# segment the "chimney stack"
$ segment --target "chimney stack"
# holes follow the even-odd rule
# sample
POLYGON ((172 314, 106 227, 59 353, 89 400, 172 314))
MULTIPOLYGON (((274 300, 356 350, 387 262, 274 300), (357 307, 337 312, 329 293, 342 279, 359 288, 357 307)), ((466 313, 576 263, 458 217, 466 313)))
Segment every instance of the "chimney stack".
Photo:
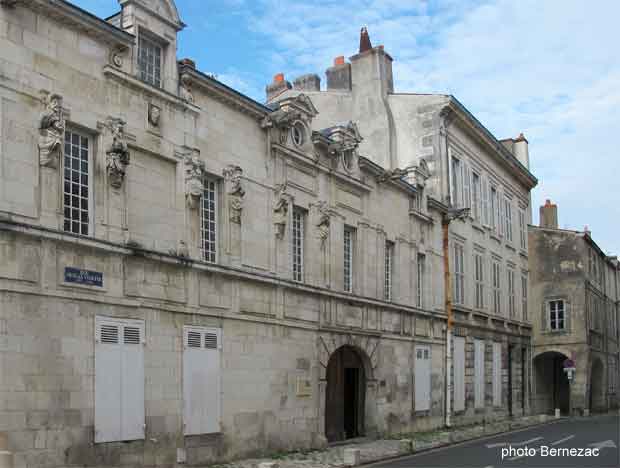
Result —
POLYGON ((513 153, 519 162, 529 170, 529 144, 523 133, 520 133, 518 137, 514 141, 513 153))
POLYGON ((345 62, 344 56, 339 56, 334 59, 334 65, 326 70, 327 86, 327 90, 338 90, 351 91, 351 64, 345 62))
POLYGON ((281 94, 287 90, 292 89, 290 82, 286 81, 283 73, 279 73, 275 75, 272 83, 266 86, 266 99, 268 103, 273 99, 281 94))
POLYGON ((293 83, 293 89, 297 90, 306 91, 320 91, 320 77, 316 74, 306 74, 296 78, 293 83))
POLYGON ((359 52, 357 53, 362 53, 372 49, 373 48, 370 40, 368 32, 366 27, 365 26, 361 28, 360 35, 359 52))
POLYGON ((539 223, 540 227, 558 229, 558 218, 557 205, 551 203, 550 199, 547 199, 544 206, 541 206, 539 211, 540 217, 539 223))

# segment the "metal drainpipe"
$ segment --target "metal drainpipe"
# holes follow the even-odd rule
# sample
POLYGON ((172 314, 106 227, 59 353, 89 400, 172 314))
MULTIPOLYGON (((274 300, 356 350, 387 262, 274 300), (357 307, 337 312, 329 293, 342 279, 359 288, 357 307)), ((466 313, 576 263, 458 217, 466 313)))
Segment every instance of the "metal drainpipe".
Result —
POLYGON ((446 381, 445 392, 445 423, 446 427, 451 427, 451 406, 452 384, 451 376, 452 358, 451 340, 453 319, 452 316, 452 308, 451 285, 449 258, 449 225, 450 221, 446 215, 442 221, 443 243, 444 267, 444 289, 445 305, 447 317, 446 336, 446 348, 445 377, 446 381))

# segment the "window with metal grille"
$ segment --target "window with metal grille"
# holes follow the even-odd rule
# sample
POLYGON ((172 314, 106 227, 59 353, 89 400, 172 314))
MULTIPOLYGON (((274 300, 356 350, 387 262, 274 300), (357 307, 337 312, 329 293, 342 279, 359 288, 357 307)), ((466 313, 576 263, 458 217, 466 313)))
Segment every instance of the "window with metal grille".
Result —
POLYGON ((208 262, 216 262, 217 248, 217 183, 214 179, 205 178, 204 183, 204 189, 201 206, 201 247, 203 259, 208 262))
POLYGON ((495 260, 492 263, 492 274, 493 296, 493 310, 496 315, 502 315, 501 304, 501 290, 500 267, 500 263, 495 260))
POLYGON ((484 307, 484 270, 483 266, 484 264, 483 254, 478 252, 474 253, 475 293, 475 308, 482 310, 484 307))
POLYGON ((548 306, 549 318, 550 329, 554 331, 565 330, 565 304, 563 300, 553 300, 548 302, 548 306))
POLYGON ((465 299, 465 282, 464 259, 464 246, 455 242, 453 249, 454 278, 453 294, 454 296, 454 303, 464 305, 465 299))
POLYGON ((417 290, 416 305, 419 307, 423 307, 424 299, 425 273, 425 254, 418 254, 417 259, 417 290))
POLYGON ((355 229, 345 225, 344 232, 344 290, 347 292, 352 292, 353 288, 353 277, 354 259, 353 257, 355 237, 355 229))
POLYGON ((384 273, 384 299, 388 301, 392 300, 392 273, 393 267, 394 247, 394 243, 390 241, 386 241, 385 246, 384 273))
POLYGON ((63 191, 64 207, 64 230, 76 234, 89 235, 90 213, 90 180, 89 176, 90 154, 90 142, 88 137, 74 131, 66 130, 64 146, 64 187, 63 191))
POLYGON ((139 39, 138 56, 138 64, 139 78, 143 81, 157 87, 161 87, 161 73, 162 51, 162 47, 152 40, 140 35, 139 39))
POLYGON ((295 206, 293 210, 292 229, 292 257, 293 281, 302 282, 304 278, 304 240, 305 218, 305 211, 295 206))
POLYGON ((508 307, 509 317, 514 318, 516 314, 515 281, 515 273, 513 268, 507 268, 507 274, 508 296, 508 307))
POLYGON ((521 278, 522 307, 521 305, 522 310, 521 312, 522 316, 522 321, 528 321, 528 278, 525 273, 521 278))

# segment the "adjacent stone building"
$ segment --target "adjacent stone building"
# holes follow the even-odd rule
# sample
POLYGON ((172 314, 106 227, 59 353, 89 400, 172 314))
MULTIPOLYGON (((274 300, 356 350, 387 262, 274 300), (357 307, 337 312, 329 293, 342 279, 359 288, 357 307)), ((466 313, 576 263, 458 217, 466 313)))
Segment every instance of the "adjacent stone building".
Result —
POLYGON ((151 466, 196 465, 269 451, 314 447, 349 437, 440 428, 445 422, 445 316, 441 225, 450 208, 471 206, 472 216, 451 224, 456 309, 454 388, 455 423, 529 412, 527 360, 531 325, 527 313, 527 246, 520 243, 530 215, 529 191, 536 181, 527 168, 527 142, 521 138, 500 143, 451 96, 396 95, 392 89, 390 59, 381 48, 371 48, 327 71, 337 89, 322 94, 313 75, 296 82, 304 90, 281 94, 282 76, 269 89, 279 95, 264 106, 199 71, 190 59, 176 60, 177 33, 185 27, 172 0, 122 0, 120 12, 104 21, 63 0, 0 0, 0 432, 6 432, 16 468, 72 466, 151 466))
MULTIPOLYGON (((424 206, 427 200, 435 200, 454 209, 469 208, 469 215, 449 224, 449 240, 455 325, 453 351, 454 358, 452 399, 453 421, 457 423, 473 422, 500 415, 528 413, 529 370, 531 327, 528 306, 528 259, 527 226, 531 221, 530 192, 538 181, 529 171, 528 143, 524 136, 498 141, 454 96, 401 93, 394 91, 391 56, 380 46, 373 48, 367 30, 362 28, 359 53, 349 58, 337 57, 333 66, 326 70, 327 87, 321 90, 319 75, 305 75, 294 80, 292 86, 280 73, 267 88, 267 100, 272 103, 302 94, 312 100, 319 113, 312 123, 318 131, 333 122, 355 121, 364 138, 358 150, 379 166, 415 185, 415 169, 424 166, 430 176, 424 186, 419 186, 421 196, 413 200, 414 206, 424 206)), ((440 313, 444 304, 439 298, 431 305, 440 313)), ((438 251, 441 240, 436 238, 433 243, 438 251)))
POLYGON ((588 411, 602 411, 618 407, 619 399, 618 336, 620 267, 617 257, 607 256, 594 241, 587 227, 582 231, 559 229, 557 206, 548 201, 540 209, 540 226, 529 226, 531 292, 530 301, 533 313, 533 358, 534 380, 533 403, 536 412, 552 412, 557 408, 563 413, 583 414, 588 411), (564 367, 573 367, 577 369, 571 382, 566 374, 564 367))

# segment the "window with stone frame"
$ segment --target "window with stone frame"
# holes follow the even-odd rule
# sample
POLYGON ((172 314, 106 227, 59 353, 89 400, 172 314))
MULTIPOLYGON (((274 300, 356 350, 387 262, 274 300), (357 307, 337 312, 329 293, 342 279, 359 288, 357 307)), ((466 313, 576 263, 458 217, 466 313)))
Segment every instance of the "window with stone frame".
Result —
POLYGON ((292 217, 292 234, 291 238, 292 246, 292 258, 293 280, 299 282, 303 282, 304 278, 304 245, 306 217, 306 211, 299 207, 294 207, 292 217))
POLYGON ((344 252, 344 290, 347 292, 353 292, 354 261, 355 241, 355 228, 346 225, 344 228, 343 248, 344 252))
POLYGON ((92 143, 89 136, 81 132, 68 128, 65 132, 63 169, 64 173, 63 196, 64 221, 63 226, 64 231, 86 236, 90 234, 91 216, 91 179, 90 175, 92 148, 92 143))
POLYGON ((552 331, 561 331, 565 330, 566 318, 565 314, 566 312, 565 301, 561 299, 554 300, 547 301, 547 308, 549 323, 549 329, 552 331))
POLYGON ((521 317, 524 322, 528 320, 528 278, 527 273, 523 273, 521 277, 521 317))
POLYGON ((491 268, 493 293, 493 311, 495 315, 502 316, 501 290, 501 273, 500 262, 494 259, 491 264, 491 268))
POLYGON ((138 67, 138 75, 141 80, 156 87, 161 87, 161 76, 163 56, 163 46, 155 40, 147 36, 141 31, 138 39, 138 57, 137 61, 138 67))
POLYGON ((424 307, 424 298, 425 276, 425 261, 426 259, 424 254, 417 254, 417 280, 416 303, 417 307, 424 307))
POLYGON ((508 299, 508 309, 509 317, 514 319, 516 316, 516 308, 515 285, 515 271, 511 266, 506 269, 507 273, 508 299))
POLYGON ((482 222, 482 199, 481 178, 479 174, 472 171, 472 185, 471 189, 472 197, 471 209, 473 218, 478 222, 482 222))
POLYGON ((390 241, 386 241, 385 246, 384 273, 384 298, 387 302, 392 300, 393 267, 394 259, 394 243, 390 241))
POLYGON ((475 298, 474 305, 476 309, 483 310, 485 307, 485 303, 484 296, 485 292, 484 285, 484 254, 481 252, 474 252, 474 269, 475 291, 475 298))
POLYGON ((453 299, 455 304, 465 305, 465 281, 464 248, 462 244, 455 242, 453 246, 453 264, 454 272, 453 299))
POLYGON ((213 263, 217 261, 218 241, 218 228, 217 223, 218 213, 217 200, 218 196, 217 191, 217 182, 214 178, 206 177, 204 180, 204 189, 201 201, 200 218, 201 249, 203 260, 213 263))

